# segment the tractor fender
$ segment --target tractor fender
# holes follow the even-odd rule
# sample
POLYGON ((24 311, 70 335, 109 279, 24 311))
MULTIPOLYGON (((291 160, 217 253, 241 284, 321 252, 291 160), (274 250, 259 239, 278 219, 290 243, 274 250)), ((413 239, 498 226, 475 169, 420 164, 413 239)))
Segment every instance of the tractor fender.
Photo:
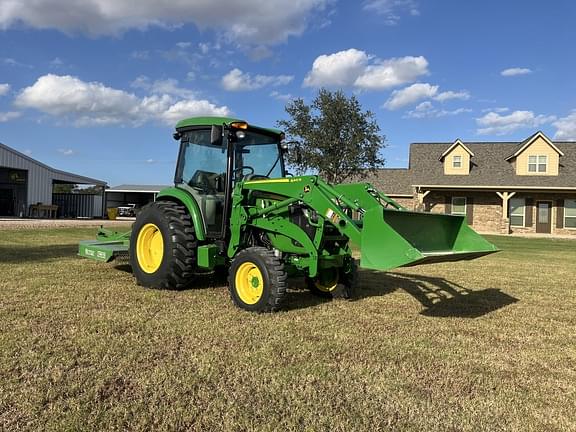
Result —
POLYGON ((184 190, 176 187, 169 187, 159 192, 156 200, 173 201, 185 206, 191 217, 195 232, 195 235, 198 240, 205 240, 205 229, 199 205, 193 196, 184 190))

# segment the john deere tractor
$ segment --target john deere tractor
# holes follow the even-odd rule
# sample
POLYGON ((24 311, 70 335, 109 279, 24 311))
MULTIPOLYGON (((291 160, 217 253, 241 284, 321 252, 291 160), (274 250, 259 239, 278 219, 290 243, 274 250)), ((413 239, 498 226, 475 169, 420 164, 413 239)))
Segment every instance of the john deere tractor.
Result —
POLYGON ((472 230, 461 216, 434 214, 409 211, 367 183, 331 185, 314 175, 294 176, 287 175, 283 156, 288 149, 282 131, 254 126, 237 119, 216 117, 182 119, 177 125, 174 138, 181 142, 173 187, 161 191, 154 202, 141 209, 130 232, 122 234, 101 229, 95 241, 82 241, 79 247, 79 255, 107 262, 121 254, 128 253, 137 284, 150 288, 179 289, 194 285, 195 275, 203 271, 227 271, 231 298, 238 307, 251 311, 271 311, 279 309, 286 295, 288 275, 303 276, 311 291, 320 296, 353 297, 355 288, 356 263, 352 256, 352 245, 359 249, 360 267, 381 270, 418 264, 472 259, 495 252, 496 248, 472 230))

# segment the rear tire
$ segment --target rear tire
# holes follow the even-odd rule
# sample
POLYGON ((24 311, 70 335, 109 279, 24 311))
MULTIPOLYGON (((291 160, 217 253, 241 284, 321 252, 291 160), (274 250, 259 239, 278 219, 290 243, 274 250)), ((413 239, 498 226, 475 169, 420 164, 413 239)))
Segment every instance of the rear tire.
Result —
POLYGON ((196 251, 197 245, 191 219, 185 207, 176 203, 167 201, 156 201, 144 207, 139 213, 133 227, 130 242, 130 261, 137 283, 145 287, 160 289, 181 289, 186 287, 191 283, 196 265, 196 251))
POLYGON ((263 247, 251 247, 239 252, 231 263, 229 275, 229 289, 232 300, 235 305, 246 310, 256 312, 271 312, 279 309, 285 297, 287 285, 287 274, 281 260, 271 251, 263 247))

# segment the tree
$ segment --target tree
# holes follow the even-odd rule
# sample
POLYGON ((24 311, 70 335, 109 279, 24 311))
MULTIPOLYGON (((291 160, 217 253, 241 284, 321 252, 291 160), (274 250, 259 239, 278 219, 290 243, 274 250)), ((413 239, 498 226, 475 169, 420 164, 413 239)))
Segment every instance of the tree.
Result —
POLYGON ((385 137, 380 134, 380 129, 371 111, 363 112, 359 103, 355 96, 348 98, 341 90, 333 92, 322 88, 310 105, 306 105, 301 97, 290 102, 284 107, 291 119, 278 121, 277 125, 285 131, 288 137, 300 141, 288 154, 288 163, 302 173, 308 171, 316 171, 319 175, 330 183, 340 183, 353 177, 360 178, 366 177, 367 174, 384 165, 384 160, 379 153, 384 146, 385 137))
POLYGON ((79 186, 71 183, 55 183, 53 186, 53 193, 71 193, 75 190, 74 189, 78 187, 79 186))

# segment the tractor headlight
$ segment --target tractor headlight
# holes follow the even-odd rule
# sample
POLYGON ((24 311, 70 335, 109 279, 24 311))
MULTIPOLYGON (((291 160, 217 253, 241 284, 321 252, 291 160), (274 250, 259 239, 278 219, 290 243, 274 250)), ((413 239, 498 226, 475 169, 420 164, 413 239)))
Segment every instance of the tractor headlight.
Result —
POLYGON ((239 131, 241 130, 235 132, 235 134, 237 139, 241 139, 240 140, 245 138, 246 134, 244 131, 239 131))

